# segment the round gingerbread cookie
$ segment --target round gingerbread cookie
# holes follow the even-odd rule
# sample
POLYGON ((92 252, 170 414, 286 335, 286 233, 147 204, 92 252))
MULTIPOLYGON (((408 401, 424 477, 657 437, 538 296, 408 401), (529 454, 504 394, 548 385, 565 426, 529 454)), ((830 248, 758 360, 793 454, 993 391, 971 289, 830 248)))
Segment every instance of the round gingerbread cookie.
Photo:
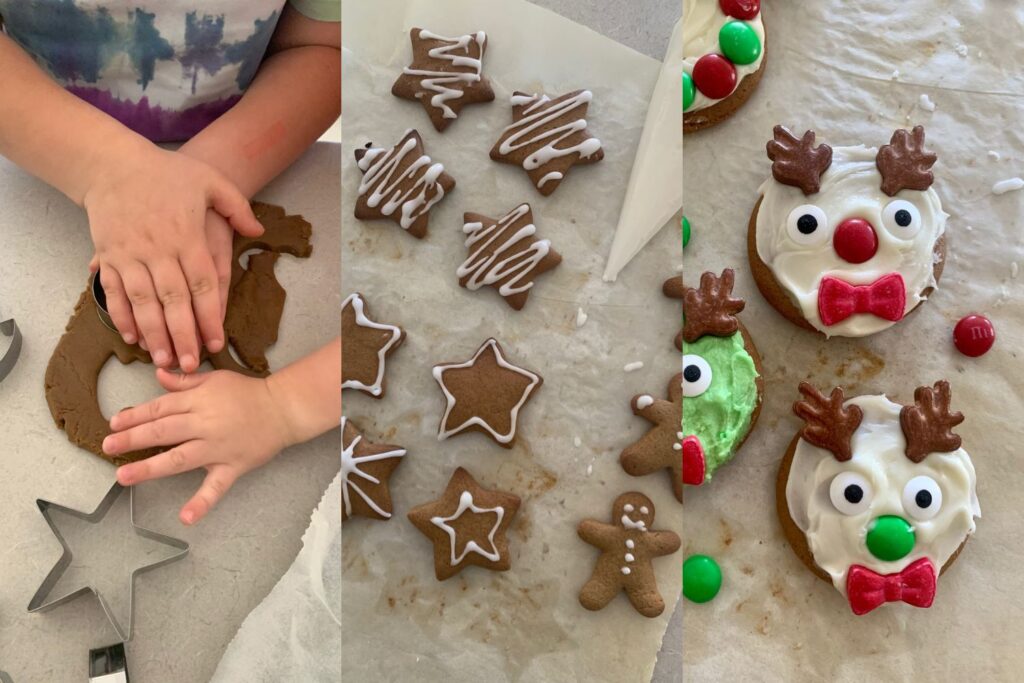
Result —
POLYGON ((760 357, 751 337, 736 315, 745 307, 745 301, 732 296, 735 272, 726 268, 720 277, 705 271, 697 288, 683 288, 684 324, 682 336, 683 366, 682 406, 683 420, 682 438, 683 484, 698 485, 710 481, 715 471, 734 456, 745 441, 759 416, 764 390, 763 372, 760 357))
POLYGON ((748 256, 754 278, 766 299, 791 323, 826 336, 863 337, 885 330, 903 319, 932 293, 941 275, 946 255, 946 214, 934 189, 931 168, 938 157, 925 149, 924 127, 894 131, 890 143, 877 149, 863 145, 833 148, 816 142, 813 130, 798 138, 783 126, 775 126, 773 140, 767 143, 767 153, 772 162, 772 176, 763 183, 748 225, 748 256))
POLYGON ((938 576, 956 559, 980 516, 974 467, 958 436, 950 430, 964 420, 962 414, 950 411, 950 386, 942 380, 931 387, 918 387, 913 405, 899 405, 883 395, 859 396, 847 400, 839 387, 826 396, 805 382, 799 386, 804 398, 794 405, 794 411, 805 423, 784 455, 777 479, 777 511, 786 536, 797 555, 817 576, 833 584, 857 615, 865 614, 888 602, 903 602, 923 609, 933 604, 938 576))
POLYGON ((749 97, 761 79, 766 62, 765 45, 765 29, 760 10, 760 0, 688 0, 684 7, 683 26, 683 132, 689 133, 713 126, 731 116, 749 97))

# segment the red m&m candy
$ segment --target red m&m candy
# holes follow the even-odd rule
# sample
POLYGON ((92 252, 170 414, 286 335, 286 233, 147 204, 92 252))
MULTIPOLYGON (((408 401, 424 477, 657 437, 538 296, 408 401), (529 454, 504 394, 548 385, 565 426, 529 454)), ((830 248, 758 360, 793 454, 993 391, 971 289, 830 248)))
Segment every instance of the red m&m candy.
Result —
POLYGON ((760 0, 719 0, 719 4, 722 11, 727 15, 734 18, 744 20, 749 20, 753 19, 759 14, 760 8, 760 0))
POLYGON ((955 327, 953 337, 955 346, 962 354, 972 357, 977 357, 983 355, 993 346, 996 336, 994 327, 990 320, 981 315, 971 314, 961 319, 955 327))
POLYGON ((711 99, 722 99, 730 95, 736 87, 737 79, 736 69, 732 63, 720 54, 710 53, 701 57, 694 65, 692 76, 695 85, 700 92, 711 99))

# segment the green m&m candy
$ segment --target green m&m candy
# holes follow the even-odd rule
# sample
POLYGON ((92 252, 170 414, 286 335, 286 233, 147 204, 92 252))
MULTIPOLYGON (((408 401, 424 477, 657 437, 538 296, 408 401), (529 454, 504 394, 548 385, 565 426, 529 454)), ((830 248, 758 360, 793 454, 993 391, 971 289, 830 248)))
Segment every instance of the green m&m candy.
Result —
POLYGON ((689 73, 683 72, 682 77, 683 99, 683 107, 684 111, 691 107, 695 98, 695 86, 692 78, 689 73))
POLYGON ((682 239, 683 249, 687 246, 690 239, 691 231, 690 223, 685 215, 684 215, 681 222, 682 224, 682 239))
POLYGON ((687 558, 683 565, 683 593, 686 598, 695 603, 705 603, 715 598, 721 588, 722 580, 722 573, 716 561, 709 556, 697 554, 687 558))
POLYGON ((723 25, 719 33, 719 42, 722 54, 735 64, 740 65, 752 64, 760 57, 762 48, 760 40, 754 28, 744 21, 730 21, 723 25))

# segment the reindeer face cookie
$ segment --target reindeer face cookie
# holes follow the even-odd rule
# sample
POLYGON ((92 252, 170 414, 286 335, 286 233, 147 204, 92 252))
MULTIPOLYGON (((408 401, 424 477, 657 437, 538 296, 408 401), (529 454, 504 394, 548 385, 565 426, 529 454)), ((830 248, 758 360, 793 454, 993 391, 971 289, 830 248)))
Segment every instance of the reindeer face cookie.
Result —
POLYGON ((945 257, 945 229, 947 216, 932 186, 935 155, 925 150, 924 128, 895 131, 889 144, 878 149, 864 146, 832 148, 816 144, 812 130, 799 139, 782 126, 776 126, 773 140, 766 145, 773 175, 760 188, 761 196, 749 223, 748 250, 752 271, 763 294, 789 321, 828 336, 863 337, 889 328, 918 306, 936 287, 945 257))
POLYGON ((684 323, 682 336, 683 366, 682 399, 683 427, 682 432, 683 484, 698 485, 710 480, 716 469, 733 457, 748 435, 759 414, 763 390, 759 356, 751 338, 736 316, 745 307, 745 301, 732 296, 735 272, 726 268, 720 278, 709 272, 703 273, 699 288, 682 288, 681 277, 674 286, 683 289, 684 323))
POLYGON ((883 396, 860 396, 847 400, 838 387, 827 398, 805 382, 800 388, 805 398, 794 405, 794 411, 806 422, 782 461, 777 488, 779 517, 793 550, 820 577, 831 582, 849 602, 854 614, 865 614, 887 602, 903 602, 918 607, 929 607, 933 603, 938 575, 956 558, 980 515, 974 466, 952 429, 964 419, 959 412, 950 412, 950 386, 943 380, 931 387, 918 387, 913 404, 902 406, 883 396))

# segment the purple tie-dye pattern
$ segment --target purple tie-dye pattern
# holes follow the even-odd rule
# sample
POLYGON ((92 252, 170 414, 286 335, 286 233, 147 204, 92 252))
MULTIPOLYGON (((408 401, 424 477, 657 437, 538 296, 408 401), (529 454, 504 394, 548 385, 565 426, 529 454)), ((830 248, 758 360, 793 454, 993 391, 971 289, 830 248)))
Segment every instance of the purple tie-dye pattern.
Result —
POLYGON ((242 98, 240 94, 201 104, 179 111, 151 105, 145 96, 138 103, 115 98, 110 92, 94 88, 75 86, 66 86, 68 91, 106 113, 141 135, 155 142, 178 142, 188 140, 230 109, 242 98))

